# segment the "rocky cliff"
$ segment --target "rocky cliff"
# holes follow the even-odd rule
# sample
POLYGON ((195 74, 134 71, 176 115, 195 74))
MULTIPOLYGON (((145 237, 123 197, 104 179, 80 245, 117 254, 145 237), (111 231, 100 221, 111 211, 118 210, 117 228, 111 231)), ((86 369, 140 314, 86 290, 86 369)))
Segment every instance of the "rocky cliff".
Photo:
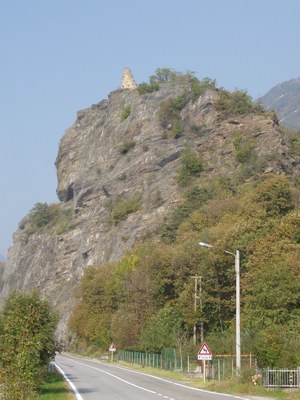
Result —
POLYGON ((57 192, 60 202, 56 207, 56 220, 35 231, 30 230, 30 215, 24 218, 13 237, 13 245, 9 251, 3 275, 2 302, 11 288, 29 290, 36 288, 49 297, 58 308, 61 314, 59 336, 65 335, 67 317, 74 302, 72 292, 87 266, 117 260, 139 240, 155 234, 164 223, 166 216, 171 209, 180 203, 185 188, 178 184, 177 176, 181 154, 187 146, 195 152, 202 161, 204 169, 198 181, 236 174, 242 167, 236 156, 235 139, 241 133, 251 141, 259 161, 260 172, 273 171, 290 174, 299 172, 299 162, 289 156, 287 139, 283 130, 279 127, 271 114, 250 113, 246 115, 225 115, 214 107, 219 97, 218 90, 207 90, 196 99, 188 96, 180 110, 180 132, 175 134, 172 124, 162 124, 159 112, 162 102, 190 92, 191 88, 188 83, 166 85, 156 92, 140 95, 138 90, 118 90, 110 93, 107 99, 78 112, 76 121, 65 133, 61 140, 56 162, 58 183, 57 192))

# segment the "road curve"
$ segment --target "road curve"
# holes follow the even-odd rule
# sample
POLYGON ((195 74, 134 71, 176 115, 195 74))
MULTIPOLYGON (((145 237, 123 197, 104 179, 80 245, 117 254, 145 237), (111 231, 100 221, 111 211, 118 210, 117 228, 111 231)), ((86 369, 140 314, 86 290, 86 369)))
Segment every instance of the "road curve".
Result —
POLYGON ((55 363, 60 370, 65 376, 74 391, 78 400, 157 400, 161 399, 172 400, 247 400, 249 398, 225 394, 216 393, 194 388, 172 381, 127 368, 114 365, 101 363, 95 360, 91 360, 75 356, 61 354, 56 356, 55 363))

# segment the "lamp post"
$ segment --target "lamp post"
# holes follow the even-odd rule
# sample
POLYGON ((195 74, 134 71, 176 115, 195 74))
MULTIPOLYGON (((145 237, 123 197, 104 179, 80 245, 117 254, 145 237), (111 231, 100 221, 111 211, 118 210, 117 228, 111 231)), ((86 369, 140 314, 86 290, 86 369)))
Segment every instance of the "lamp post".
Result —
MULTIPOLYGON (((229 251, 225 250, 223 250, 224 252, 233 256, 234 256, 235 262, 236 285, 236 374, 240 376, 241 364, 241 345, 240 322, 240 253, 237 249, 235 254, 229 251)), ((199 245, 204 247, 213 248, 214 246, 204 242, 199 242, 199 245)))

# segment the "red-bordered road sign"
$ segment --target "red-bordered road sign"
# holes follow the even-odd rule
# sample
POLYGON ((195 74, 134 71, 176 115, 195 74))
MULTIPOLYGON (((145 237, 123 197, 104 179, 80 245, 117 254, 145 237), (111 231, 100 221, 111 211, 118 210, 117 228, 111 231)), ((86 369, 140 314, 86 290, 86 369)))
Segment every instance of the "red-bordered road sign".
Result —
POLYGON ((116 351, 116 347, 114 343, 112 343, 109 348, 110 353, 111 352, 115 352, 116 351))
POLYGON ((198 353, 198 360, 211 360, 212 358, 212 353, 210 349, 206 343, 204 342, 201 347, 198 353))

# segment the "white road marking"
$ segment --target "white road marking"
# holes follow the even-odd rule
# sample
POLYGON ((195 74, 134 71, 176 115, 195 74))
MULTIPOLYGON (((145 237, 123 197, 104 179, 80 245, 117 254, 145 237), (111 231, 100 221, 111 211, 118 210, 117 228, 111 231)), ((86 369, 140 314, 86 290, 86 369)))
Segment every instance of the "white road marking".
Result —
POLYGON ((78 400, 83 400, 82 396, 80 394, 75 386, 67 377, 62 369, 55 363, 54 364, 55 366, 58 370, 63 376, 64 378, 68 383, 73 391, 75 395, 78 400))
MULTIPOLYGON (((111 366, 109 367, 116 368, 140 375, 142 375, 156 379, 167 383, 194 391, 206 393, 212 395, 217 395, 234 398, 240 400, 251 400, 248 398, 242 397, 234 395, 223 393, 213 392, 208 390, 196 388, 175 382, 159 377, 149 374, 141 372, 118 366, 111 366)), ((76 363, 83 365, 101 372, 106 374, 119 380, 127 384, 148 392, 155 394, 159 396, 164 396, 156 392, 146 388, 136 385, 117 376, 101 369, 84 363, 76 360, 72 356, 68 356, 76 363)), ((167 397, 170 400, 175 400, 175 399, 167 397)))
MULTIPOLYGON (((159 377, 149 374, 142 372, 136 371, 126 368, 114 365, 113 368, 117 368, 137 374, 146 376, 151 377, 158 380, 181 387, 195 391, 198 391, 210 394, 214 394, 223 396, 228 397, 232 397, 239 400, 251 400, 248 398, 242 397, 235 395, 228 394, 224 393, 214 392, 208 390, 196 388, 182 384, 175 382, 159 377)), ((173 400, 175 399, 171 399, 169 400, 173 400)))

